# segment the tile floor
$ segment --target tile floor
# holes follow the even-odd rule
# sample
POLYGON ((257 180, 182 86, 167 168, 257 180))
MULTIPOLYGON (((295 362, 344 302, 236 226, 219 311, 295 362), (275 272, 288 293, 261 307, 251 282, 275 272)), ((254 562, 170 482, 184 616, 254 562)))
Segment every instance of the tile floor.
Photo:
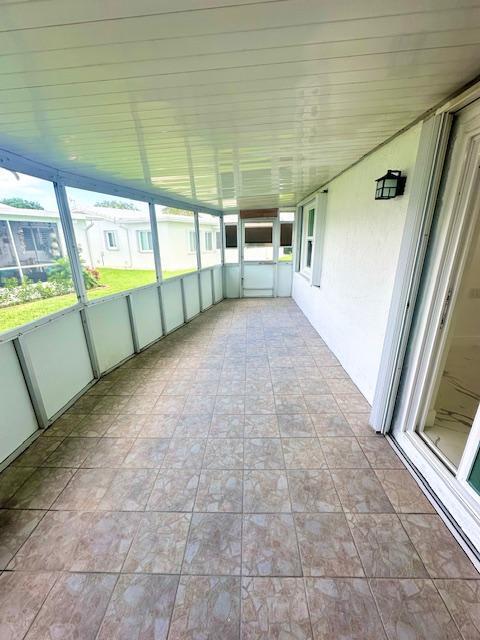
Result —
POLYGON ((368 404, 294 303, 284 299, 223 302, 102 379, 0 476, 0 639, 57 639, 280 640, 409 640, 478 639, 480 635, 480 578, 387 442, 367 427, 368 404))

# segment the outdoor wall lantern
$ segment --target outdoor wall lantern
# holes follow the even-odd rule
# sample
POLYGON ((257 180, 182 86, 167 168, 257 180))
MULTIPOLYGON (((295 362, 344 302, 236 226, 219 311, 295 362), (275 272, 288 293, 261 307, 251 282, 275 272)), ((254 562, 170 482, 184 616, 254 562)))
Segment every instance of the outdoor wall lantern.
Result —
POLYGON ((405 189, 406 177, 401 175, 401 171, 397 170, 391 170, 389 169, 385 175, 377 179, 376 180, 376 186, 375 199, 377 200, 390 199, 403 194, 405 189))

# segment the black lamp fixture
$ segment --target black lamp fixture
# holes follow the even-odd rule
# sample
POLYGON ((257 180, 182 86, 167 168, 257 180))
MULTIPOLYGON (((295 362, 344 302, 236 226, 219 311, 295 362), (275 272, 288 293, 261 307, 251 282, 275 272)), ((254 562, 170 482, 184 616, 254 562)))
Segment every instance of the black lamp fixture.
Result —
POLYGON ((390 199, 403 194, 405 189, 406 177, 401 175, 401 171, 389 169, 385 175, 377 179, 376 180, 376 186, 375 199, 378 200, 390 199))

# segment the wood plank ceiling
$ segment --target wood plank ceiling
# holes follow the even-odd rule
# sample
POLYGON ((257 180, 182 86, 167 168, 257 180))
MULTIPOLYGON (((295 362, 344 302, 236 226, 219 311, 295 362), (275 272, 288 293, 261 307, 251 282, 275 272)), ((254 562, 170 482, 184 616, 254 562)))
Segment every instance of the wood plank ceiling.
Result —
POLYGON ((0 3, 0 146, 61 168, 138 187, 166 191, 227 209, 290 206, 480 72, 480 3, 469 0, 240 0, 81 0, 7 0, 0 3))

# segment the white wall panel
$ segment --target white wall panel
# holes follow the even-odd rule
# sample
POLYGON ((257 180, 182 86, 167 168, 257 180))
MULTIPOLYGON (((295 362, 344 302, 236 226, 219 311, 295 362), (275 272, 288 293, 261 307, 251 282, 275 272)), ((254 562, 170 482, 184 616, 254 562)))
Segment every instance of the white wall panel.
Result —
POLYGON ((0 344, 0 462, 6 458, 30 436, 37 430, 37 423, 15 350, 12 342, 0 344))
POLYGON ((189 319, 196 315, 200 312, 199 283, 197 272, 193 274, 183 278, 184 286, 187 319, 189 319))
POLYGON ((162 336, 162 329, 158 291, 156 287, 146 289, 143 289, 131 294, 132 308, 132 313, 137 335, 139 347, 142 348, 162 336))
POLYGON ((292 286, 292 272, 293 270, 292 263, 285 263, 279 262, 278 266, 277 277, 277 295, 280 297, 287 297, 291 296, 292 286))
POLYGON ((207 308, 213 304, 212 279, 211 270, 207 271, 202 271, 200 275, 201 288, 202 294, 202 308, 203 310, 207 308))
POLYGON ((80 313, 76 312, 63 316, 24 335, 24 342, 29 354, 33 369, 48 418, 50 418, 61 409, 93 379, 93 375, 80 313))
POLYGON ((215 302, 219 302, 223 297, 223 284, 222 267, 218 267, 214 269, 214 286, 215 302))
POLYGON ((101 372, 107 371, 126 358, 134 352, 129 316, 126 298, 122 297, 91 306, 87 310, 91 325, 93 342, 96 348, 101 372))
POLYGON ((225 273, 225 298, 240 298, 240 269, 239 265, 224 265, 225 273))
POLYGON ((162 283, 162 296, 165 322, 166 326, 165 328, 167 332, 171 331, 183 324, 184 320, 180 280, 175 280, 170 282, 167 280, 162 283))
POLYGON ((321 287, 314 287, 300 274, 295 274, 293 282, 293 297, 368 400, 372 402, 379 368, 394 280, 409 198, 411 179, 415 165, 421 125, 417 125, 371 155, 329 184, 323 251, 321 287), (375 179, 384 174, 388 168, 401 170, 407 177, 405 195, 391 200, 374 201, 375 179))

